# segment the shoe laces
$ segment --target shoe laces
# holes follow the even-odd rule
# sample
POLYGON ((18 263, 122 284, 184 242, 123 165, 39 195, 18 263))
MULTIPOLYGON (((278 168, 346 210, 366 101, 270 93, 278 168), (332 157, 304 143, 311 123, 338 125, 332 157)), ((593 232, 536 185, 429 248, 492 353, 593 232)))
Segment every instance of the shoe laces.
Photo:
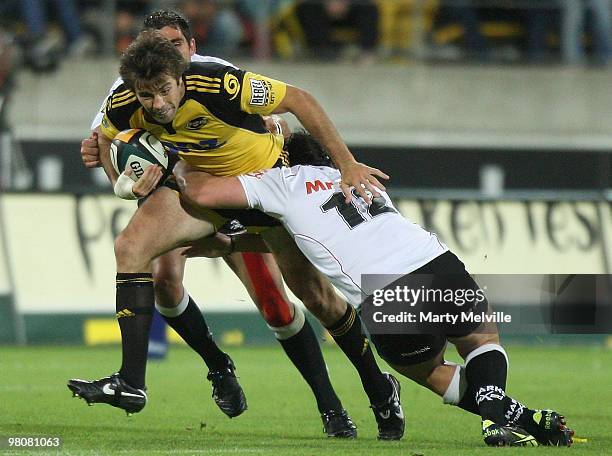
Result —
POLYGON ((229 376, 236 378, 235 372, 235 368, 233 362, 228 358, 227 365, 220 369, 213 370, 209 371, 207 375, 207 379, 213 383, 213 386, 217 386, 218 382, 222 381, 225 378, 229 376))
POLYGON ((321 413, 321 417, 324 423, 324 429, 335 419, 340 420, 345 423, 348 427, 357 429, 356 427, 348 415, 347 411, 344 409, 339 410, 329 410, 321 413))
POLYGON ((343 418, 347 416, 347 414, 345 410, 328 410, 330 411, 323 412, 322 411, 321 416, 325 421, 327 423, 336 417, 339 417, 343 418))

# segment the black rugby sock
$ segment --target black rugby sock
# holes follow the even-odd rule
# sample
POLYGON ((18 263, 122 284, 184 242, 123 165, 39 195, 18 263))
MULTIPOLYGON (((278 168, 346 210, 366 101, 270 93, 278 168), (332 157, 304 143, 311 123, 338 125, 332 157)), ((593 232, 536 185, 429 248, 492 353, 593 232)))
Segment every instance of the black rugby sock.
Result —
MULTIPOLYGON (((506 394, 502 401, 505 421, 509 424, 515 424, 524 427, 531 427, 533 423, 533 415, 536 411, 528 408, 523 404, 516 400, 506 394)), ((472 390, 466 390, 459 402, 455 404, 457 406, 470 413, 480 415, 480 411, 476 401, 475 393, 474 395, 472 390)), ((456 367, 463 369, 464 365, 456 367)))
POLYGON ((144 388, 147 358, 149 335, 154 305, 154 295, 152 273, 117 273, 116 280, 116 314, 121 332, 122 344, 122 365, 119 371, 120 375, 129 385, 140 389, 144 388))
POLYGON ((160 310, 164 319, 181 337, 193 350, 199 354, 210 370, 217 370, 227 366, 227 355, 221 351, 213 339, 212 335, 200 310, 191 297, 189 295, 187 307, 178 315, 174 316, 165 315, 165 309, 160 310))
POLYGON ((480 411, 476 402, 474 393, 468 386, 468 388, 458 404, 456 406, 466 411, 474 414, 480 416, 480 411))
POLYGON ((466 368, 467 389, 458 406, 472 412, 475 404, 478 411, 483 420, 490 420, 497 424, 506 425, 504 401, 506 397, 505 391, 507 374, 507 361, 503 353, 496 349, 491 349, 475 356, 467 361, 466 368))
MULTIPOLYGON (((504 417, 507 423, 511 424, 515 424, 523 427, 528 424, 531 424, 533 415, 536 411, 526 407, 525 405, 507 395, 502 399, 503 405, 504 417)), ((475 394, 470 394, 466 391, 459 403, 455 405, 472 414, 480 415, 480 411, 475 399, 475 394)))
POLYGON ((505 417, 508 423, 517 425, 523 428, 529 432, 533 432, 534 427, 538 428, 532 417, 536 411, 527 407, 518 401, 508 396, 504 400, 504 409, 505 417))
POLYGON ((391 386, 380 370, 376 362, 369 344, 369 340, 363 335, 361 319, 353 307, 347 304, 347 309, 344 315, 332 326, 327 328, 330 334, 358 372, 364 389, 372 405, 378 405, 387 402, 392 392, 391 386))
POLYGON ((279 341, 287 355, 310 386, 315 396, 318 409, 320 413, 326 412, 332 410, 342 410, 342 405, 331 384, 319 344, 313 329, 306 319, 303 326, 298 333, 286 339, 279 341))

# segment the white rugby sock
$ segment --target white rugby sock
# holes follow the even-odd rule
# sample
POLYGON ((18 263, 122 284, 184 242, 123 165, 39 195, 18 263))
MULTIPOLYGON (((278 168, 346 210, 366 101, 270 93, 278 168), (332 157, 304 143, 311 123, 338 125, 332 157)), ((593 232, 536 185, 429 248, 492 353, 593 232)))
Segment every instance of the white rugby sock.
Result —
POLYGON ((155 307, 158 312, 165 317, 170 318, 175 318, 181 315, 186 309, 189 303, 189 295, 184 287, 183 290, 183 296, 181 300, 177 306, 172 308, 164 307, 160 306, 156 301, 155 307))

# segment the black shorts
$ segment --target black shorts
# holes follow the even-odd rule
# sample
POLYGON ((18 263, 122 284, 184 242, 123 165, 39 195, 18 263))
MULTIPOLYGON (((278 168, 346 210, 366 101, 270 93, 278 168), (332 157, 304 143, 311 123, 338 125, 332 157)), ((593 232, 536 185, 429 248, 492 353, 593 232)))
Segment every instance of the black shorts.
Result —
POLYGON ((444 349, 447 341, 445 336, 424 334, 372 334, 370 337, 379 355, 387 362, 391 365, 400 366, 416 365, 434 358, 444 349))
MULTIPOLYGON (((399 366, 419 364, 434 358, 444 349, 448 337, 460 337, 473 333, 481 324, 475 322, 451 328, 446 334, 371 334, 370 337, 380 356, 390 364, 399 366)), ((441 282, 440 286, 449 289, 467 289, 477 287, 475 282, 465 269, 465 265, 451 252, 447 251, 425 265, 410 274, 424 274, 439 276, 441 282)), ((486 312, 489 303, 485 299, 474 306, 470 311, 478 313, 486 312)))

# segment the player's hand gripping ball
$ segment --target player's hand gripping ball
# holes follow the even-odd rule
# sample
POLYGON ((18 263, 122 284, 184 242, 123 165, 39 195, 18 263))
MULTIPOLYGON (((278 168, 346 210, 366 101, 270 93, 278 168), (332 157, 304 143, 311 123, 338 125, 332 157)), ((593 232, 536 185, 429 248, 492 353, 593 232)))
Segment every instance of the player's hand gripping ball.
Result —
POLYGON ((146 168, 152 165, 160 165, 165 172, 168 168, 168 156, 164 147, 157 138, 147 131, 140 129, 129 129, 118 133, 112 141, 110 151, 112 165, 117 173, 120 174, 129 169, 133 171, 129 177, 136 182, 143 174, 146 168))

